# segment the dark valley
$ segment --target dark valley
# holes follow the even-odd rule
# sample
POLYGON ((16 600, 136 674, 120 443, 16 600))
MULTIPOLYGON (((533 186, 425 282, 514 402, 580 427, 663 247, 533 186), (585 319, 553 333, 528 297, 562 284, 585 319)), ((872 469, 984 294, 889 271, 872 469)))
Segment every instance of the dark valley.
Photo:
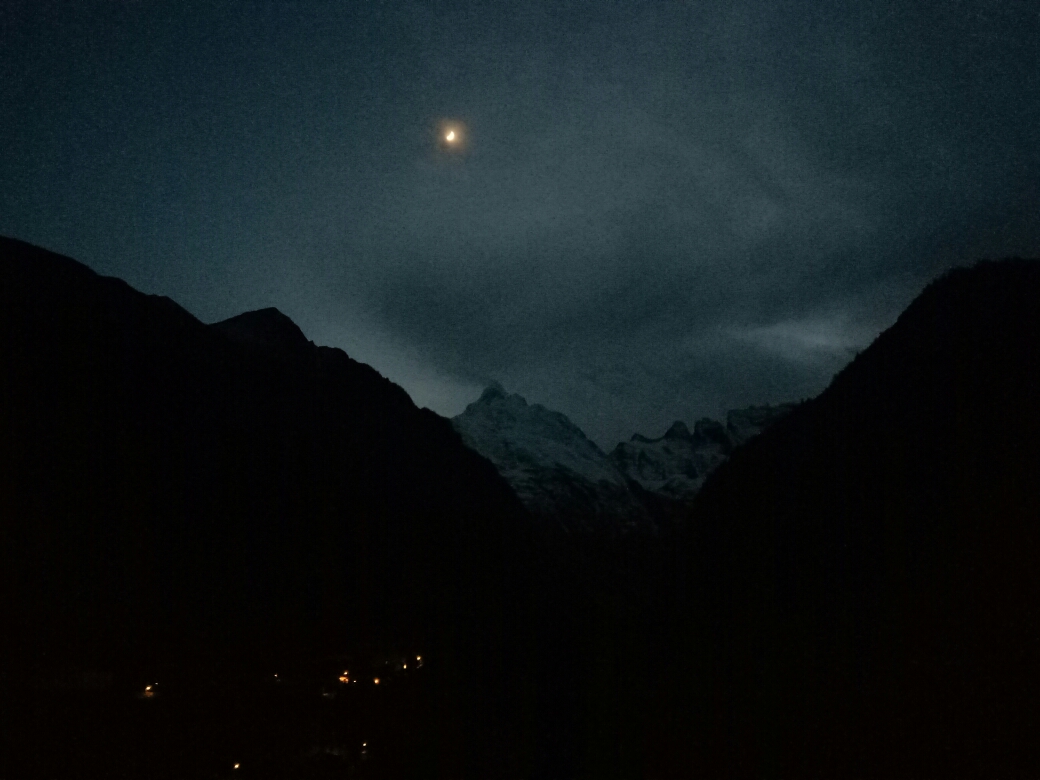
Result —
POLYGON ((737 410, 726 422, 675 423, 660 439, 636 435, 607 455, 565 417, 493 386, 453 422, 415 406, 403 390, 338 349, 315 346, 284 314, 269 308, 206 326, 168 298, 144 295, 75 261, 9 238, 0 241, 2 612, 3 777, 1027 777, 1040 770, 1034 735, 1040 724, 1040 617, 1035 563, 1040 553, 1040 414, 1033 382, 1040 373, 1040 263, 1024 260, 989 261, 947 273, 933 283, 816 398, 794 405, 737 410))

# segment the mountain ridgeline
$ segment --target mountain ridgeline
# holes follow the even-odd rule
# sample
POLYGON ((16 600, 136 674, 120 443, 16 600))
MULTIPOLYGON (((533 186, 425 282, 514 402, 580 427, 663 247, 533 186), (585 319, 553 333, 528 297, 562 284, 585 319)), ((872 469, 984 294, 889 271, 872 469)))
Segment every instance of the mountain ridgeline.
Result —
MULTIPOLYGON (((102 277, 75 261, 8 238, 0 241, 0 513, 3 517, 1 634, 7 684, 21 683, 62 668, 129 677, 137 670, 175 663, 196 670, 218 662, 268 671, 287 659, 373 647, 419 649, 428 655, 430 675, 441 675, 445 717, 433 717, 427 759, 447 772, 473 755, 447 747, 463 744, 460 730, 478 724, 508 732, 494 717, 510 701, 493 670, 523 644, 510 631, 524 622, 517 590, 530 567, 530 524, 511 490, 489 463, 463 445, 447 420, 415 406, 403 390, 337 349, 314 346, 286 316, 271 308, 206 326, 167 298, 142 294, 118 279, 102 277)), ((65 770, 11 766, 12 777, 65 770)), ((34 755, 62 753, 42 747, 34 755)))
POLYGON ((842 371, 826 390, 739 450, 709 478, 696 500, 687 539, 689 643, 681 656, 698 670, 680 694, 703 708, 674 733, 676 751, 688 750, 683 734, 698 733, 705 747, 684 770, 756 777, 1026 777, 1040 773, 1040 566, 1040 408, 1035 385, 1040 372, 1040 262, 1008 259, 951 271, 928 286, 891 327, 842 371))
POLYGON ((67 258, 14 240, 0 238, 0 652, 0 725, 6 737, 0 776, 241 777, 1030 777, 1040 775, 1040 567, 1040 410, 1034 385, 1040 373, 1040 262, 1009 259, 951 271, 933 283, 814 400, 734 411, 721 422, 676 423, 657 439, 636 435, 607 455, 565 417, 493 386, 453 422, 416 407, 402 389, 339 350, 316 346, 284 314, 268 308, 207 326, 167 298, 143 294, 67 258))
POLYGON ((563 414, 533 403, 494 384, 452 422, 466 444, 489 459, 515 491, 532 515, 548 530, 559 529, 572 533, 617 536, 633 533, 672 530, 688 513, 688 505, 707 477, 737 447, 783 417, 794 408, 793 403, 729 411, 726 425, 707 418, 697 421, 692 434, 684 423, 677 421, 659 438, 651 439, 637 433, 607 455, 563 414))

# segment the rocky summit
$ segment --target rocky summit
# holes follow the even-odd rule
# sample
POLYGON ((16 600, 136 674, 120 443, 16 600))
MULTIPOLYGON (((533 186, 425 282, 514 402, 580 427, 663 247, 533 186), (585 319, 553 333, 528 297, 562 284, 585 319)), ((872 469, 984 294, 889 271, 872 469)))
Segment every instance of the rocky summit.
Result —
POLYGON ((794 404, 754 407, 728 412, 726 425, 706 417, 696 422, 692 433, 682 421, 676 421, 661 437, 652 438, 636 433, 629 442, 620 443, 609 455, 588 438, 579 427, 561 413, 529 402, 495 383, 452 422, 466 444, 490 460, 534 516, 570 531, 618 533, 635 530, 655 530, 665 518, 674 515, 675 505, 687 503, 702 486, 707 476, 730 456, 731 451, 794 409, 794 404))
POLYGON ((451 422, 466 444, 490 460, 513 488, 528 510, 544 521, 561 524, 566 530, 594 531, 603 530, 617 531, 646 526, 651 520, 645 502, 624 474, 620 472, 601 449, 564 415, 537 404, 529 404, 521 395, 508 393, 495 383, 451 422))

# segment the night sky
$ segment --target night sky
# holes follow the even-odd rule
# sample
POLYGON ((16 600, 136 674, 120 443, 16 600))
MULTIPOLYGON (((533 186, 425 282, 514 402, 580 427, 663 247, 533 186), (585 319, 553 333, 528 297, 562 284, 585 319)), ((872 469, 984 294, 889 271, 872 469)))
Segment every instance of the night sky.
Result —
POLYGON ((0 232, 71 256, 146 292, 168 295, 207 323, 269 305, 285 311, 315 343, 337 346, 404 386, 418 404, 454 416, 491 380, 566 414, 608 449, 635 431, 659 436, 672 420, 720 415, 725 408, 811 397, 941 270, 983 257, 1040 256, 1040 9, 1033 0, 737 2, 437 2, 168 2, 157 0, 3 0, 0 4, 0 232))

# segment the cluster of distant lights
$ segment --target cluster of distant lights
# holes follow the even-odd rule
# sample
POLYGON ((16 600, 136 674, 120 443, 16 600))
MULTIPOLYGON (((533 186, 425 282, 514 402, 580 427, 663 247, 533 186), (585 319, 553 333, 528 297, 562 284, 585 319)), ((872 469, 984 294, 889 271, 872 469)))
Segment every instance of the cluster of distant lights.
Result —
MULTIPOLYGON (((149 685, 145 685, 145 690, 140 693, 141 697, 147 699, 154 697, 156 693, 155 689, 159 684, 157 681, 149 685)), ((346 685, 353 684, 357 684, 358 679, 350 680, 350 671, 345 668, 339 677, 339 681, 346 685)), ((422 666, 422 655, 415 655, 415 668, 419 670, 422 666)), ((408 661, 401 661, 400 669, 408 670, 408 661)), ((376 685, 380 684, 380 677, 372 677, 372 683, 376 685)), ((281 682, 282 678, 275 672, 275 682, 281 682)))
MULTIPOLYGON (((154 697, 158 683, 155 683, 146 685, 141 695, 144 698, 149 699, 154 697)), ((355 684, 359 681, 350 678, 349 670, 344 670, 342 674, 338 677, 340 683, 347 684, 355 684)), ((415 667, 419 668, 423 666, 423 662, 421 654, 415 657, 415 667)), ((368 744, 366 741, 362 743, 361 755, 366 757, 368 744)), ((241 768, 241 764, 237 762, 233 764, 232 769, 236 771, 241 768)), ((373 677, 373 684, 379 685, 382 679, 378 677, 373 677)), ((276 682, 281 682, 281 678, 277 672, 273 676, 276 682)), ((402 662, 402 669, 408 670, 408 662, 402 662)))
MULTIPOLYGON (((158 683, 153 683, 145 686, 140 695, 141 698, 148 699, 154 698, 157 692, 158 683)), ((359 680, 351 678, 349 670, 344 670, 337 680, 343 684, 356 684, 359 680)), ((414 668, 421 668, 423 664, 422 656, 418 654, 415 658, 414 668)), ((381 685, 382 678, 378 677, 373 677, 373 685, 381 685)), ((276 683, 281 683, 282 679, 278 673, 274 673, 273 678, 276 683)), ((402 662, 401 667, 402 670, 408 670, 408 662, 402 662)))
MULTIPOLYGON (((344 670, 338 678, 339 682, 346 685, 355 684, 359 681, 351 678, 349 670, 344 670)), ((415 668, 421 668, 423 664, 422 656, 418 654, 415 658, 415 668)), ((380 685, 382 678, 377 676, 373 678, 373 685, 380 685)), ((401 667, 403 671, 408 669, 408 662, 402 662, 401 667)), ((276 680, 279 676, 275 674, 276 680)))

